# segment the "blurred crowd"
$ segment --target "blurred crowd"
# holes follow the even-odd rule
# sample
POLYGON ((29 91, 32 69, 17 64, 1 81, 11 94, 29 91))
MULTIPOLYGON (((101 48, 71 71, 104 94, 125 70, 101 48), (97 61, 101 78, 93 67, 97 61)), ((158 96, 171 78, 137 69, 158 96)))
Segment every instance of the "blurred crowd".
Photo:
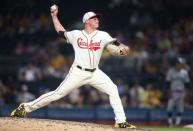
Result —
MULTIPOLYGON (((191 15, 185 11, 180 14, 174 9, 167 14, 167 10, 161 1, 156 2, 135 0, 128 2, 124 0, 109 0, 104 3, 108 8, 103 19, 105 22, 101 22, 102 30, 105 29, 120 41, 130 46, 130 51, 128 56, 124 57, 117 57, 111 56, 106 50, 103 54, 100 67, 104 72, 110 76, 117 86, 123 103, 124 107, 153 108, 160 107, 165 107, 169 96, 169 88, 166 84, 166 73, 170 67, 172 67, 176 58, 180 56, 186 60, 186 64, 184 68, 188 70, 191 81, 190 85, 187 89, 185 102, 187 107, 193 107, 193 81, 193 19, 191 15), (116 11, 122 12, 121 14, 116 11)), ((74 58, 72 46, 66 44, 63 40, 58 38, 51 22, 48 4, 46 5, 41 1, 26 1, 18 0, 20 4, 16 4, 10 11, 4 10, 0 15, 0 39, 1 43, 0 48, 0 106, 17 103, 30 101, 47 92, 55 89, 66 76, 74 58), (40 6, 35 5, 39 2, 40 6)), ((73 91, 67 96, 56 102, 53 102, 50 106, 54 107, 93 106, 102 106, 106 107, 110 106, 108 98, 105 94, 96 90, 88 85, 73 91)), ((77 16, 77 19, 71 18, 69 12, 61 9, 61 21, 63 21, 65 27, 69 30, 77 28, 81 28, 81 16, 77 16)), ((5 2, 5 6, 13 2, 9 0, 5 2)), ((99 8, 100 4, 94 7, 101 10, 106 6, 99 8)), ((79 15, 78 8, 73 14, 79 15)), ((63 8, 62 3, 58 6, 63 8)), ((168 7, 170 2, 166 2, 168 7)), ((66 10, 72 10, 67 7, 66 10)), ((82 10, 88 10, 86 8, 82 10)))

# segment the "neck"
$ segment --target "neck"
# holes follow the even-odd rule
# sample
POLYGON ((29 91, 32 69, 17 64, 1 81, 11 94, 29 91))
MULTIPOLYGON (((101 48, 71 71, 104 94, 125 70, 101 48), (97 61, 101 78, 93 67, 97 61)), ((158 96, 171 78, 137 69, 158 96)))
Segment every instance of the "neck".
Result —
POLYGON ((96 31, 96 29, 88 27, 85 27, 84 30, 87 34, 91 34, 92 32, 96 31))

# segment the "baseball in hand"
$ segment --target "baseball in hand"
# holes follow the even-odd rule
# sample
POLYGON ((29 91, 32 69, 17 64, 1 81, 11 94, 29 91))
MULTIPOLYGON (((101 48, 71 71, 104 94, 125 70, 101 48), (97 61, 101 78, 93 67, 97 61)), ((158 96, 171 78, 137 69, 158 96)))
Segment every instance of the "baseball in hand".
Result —
POLYGON ((53 12, 58 9, 57 5, 53 4, 55 5, 52 5, 50 8, 51 12, 53 12))
POLYGON ((121 46, 119 47, 120 51, 120 55, 127 55, 129 50, 129 47, 125 46, 121 46))

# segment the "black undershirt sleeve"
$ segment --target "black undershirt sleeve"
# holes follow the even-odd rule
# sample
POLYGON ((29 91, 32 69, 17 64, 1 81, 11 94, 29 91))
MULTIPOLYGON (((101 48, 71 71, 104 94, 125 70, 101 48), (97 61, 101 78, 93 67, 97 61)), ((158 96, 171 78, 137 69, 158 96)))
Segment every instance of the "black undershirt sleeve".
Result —
POLYGON ((60 38, 64 38, 66 41, 67 39, 64 34, 66 32, 64 31, 59 31, 58 34, 60 38))
POLYGON ((111 44, 118 46, 120 45, 120 41, 119 43, 117 40, 115 41, 111 44))

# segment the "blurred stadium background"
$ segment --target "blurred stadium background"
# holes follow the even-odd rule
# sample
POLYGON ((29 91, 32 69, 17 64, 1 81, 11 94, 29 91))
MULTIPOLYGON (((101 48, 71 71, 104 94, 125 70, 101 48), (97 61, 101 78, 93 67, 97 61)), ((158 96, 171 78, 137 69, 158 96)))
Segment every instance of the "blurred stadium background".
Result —
MULTIPOLYGON (((62 23, 67 30, 78 29, 82 29, 82 15, 87 11, 92 10, 103 14, 101 21, 101 30, 105 30, 122 42, 127 44, 131 47, 131 51, 127 57, 114 57, 109 55, 108 52, 104 52, 100 66, 103 71, 110 76, 117 85, 126 113, 127 119, 133 122, 140 122, 148 125, 155 124, 166 125, 167 121, 166 106, 169 95, 169 88, 166 83, 165 78, 166 73, 173 64, 176 57, 180 56, 186 59, 186 68, 188 69, 191 80, 190 86, 186 90, 185 107, 182 122, 187 124, 193 122, 193 24, 193 0, 102 0, 78 0, 63 0, 57 2, 59 9, 59 17, 62 23)), ((49 9, 51 3, 44 0, 19 0, 15 1, 11 0, 1 1, 0 10, 0 116, 8 116, 10 112, 18 103, 32 100, 44 93, 55 89, 65 77, 73 61, 74 56, 72 47, 69 45, 65 45, 63 40, 59 39, 52 24, 49 9)), ((89 86, 85 86, 74 91, 67 96, 58 101, 54 102, 45 108, 36 111, 30 114, 30 117, 46 118, 100 122, 113 122, 114 116, 106 95, 89 86)))

